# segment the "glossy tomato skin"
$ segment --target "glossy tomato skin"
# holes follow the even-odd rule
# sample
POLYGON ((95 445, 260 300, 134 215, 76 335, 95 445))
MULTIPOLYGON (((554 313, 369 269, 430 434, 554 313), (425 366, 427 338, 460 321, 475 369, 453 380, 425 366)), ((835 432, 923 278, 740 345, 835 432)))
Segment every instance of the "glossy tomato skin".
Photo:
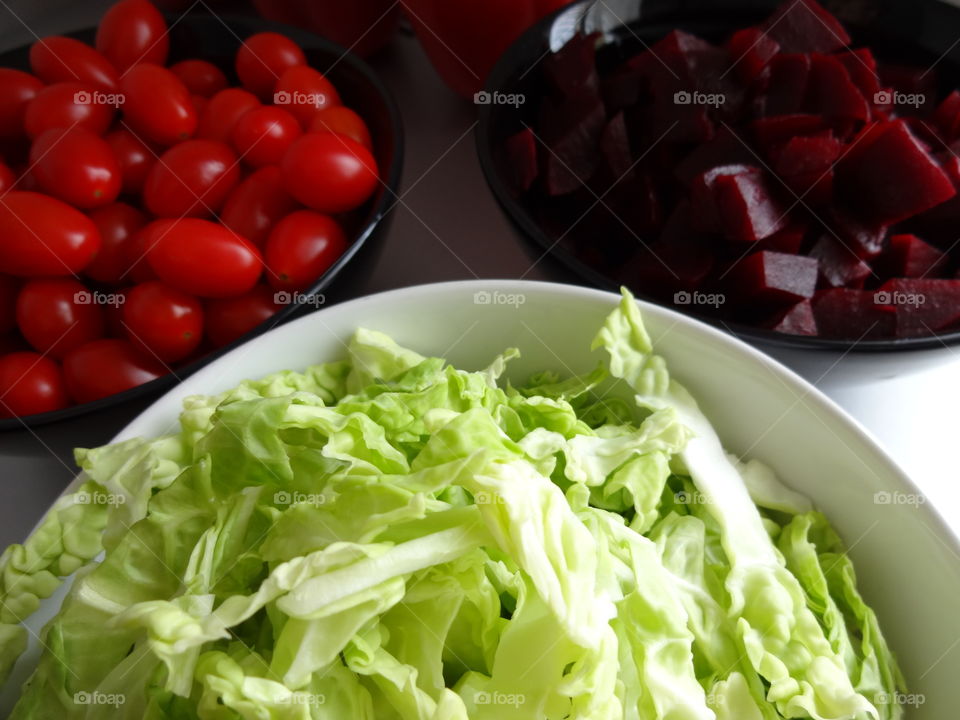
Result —
POLYGON ((130 131, 124 128, 119 128, 108 133, 104 138, 111 148, 120 167, 122 191, 129 194, 137 194, 141 192, 147 176, 157 159, 158 153, 130 131))
POLYGON ((63 409, 68 406, 69 402, 61 369, 54 361, 35 352, 14 352, 0 356, 0 417, 21 417, 63 409))
POLYGON ((100 238, 96 227, 90 219, 78 210, 57 199, 39 193, 12 191, 0 197, 0 258, 0 271, 17 276, 59 276, 79 273, 90 263, 100 247, 100 238))
POLYGON ((0 275, 0 335, 6 335, 16 327, 16 301, 21 284, 19 280, 13 277, 6 275, 0 275))
POLYGON ((282 306, 276 302, 277 291, 266 285, 259 284, 248 292, 236 297, 208 300, 205 305, 206 337, 215 348, 222 347, 245 335, 274 315, 282 306))
POLYGON ((260 106, 260 101, 251 92, 238 88, 228 88, 214 95, 207 104, 201 116, 197 132, 197 138, 229 142, 236 123, 245 113, 260 106))
POLYGON ((215 65, 207 61, 198 59, 190 59, 181 61, 170 66, 170 71, 178 77, 192 94, 208 98, 228 87, 228 81, 224 73, 215 65))
POLYGON ((83 127, 47 130, 35 140, 30 151, 31 172, 42 190, 78 208, 88 209, 109 204, 115 201, 121 191, 121 169, 110 146, 105 140, 83 127))
POLYGON ((10 68, 0 68, 0 140, 14 140, 20 138, 26 134, 24 120, 27 106, 34 97, 43 89, 44 85, 39 79, 28 73, 10 68))
POLYGON ((323 213, 332 214, 350 211, 360 206, 372 195, 378 184, 378 173, 375 159, 364 146, 347 137, 332 133, 308 133, 292 144, 286 153, 280 167, 286 188, 294 198, 311 208, 323 213))
POLYGON ((16 308, 17 323, 23 337, 38 351, 56 358, 61 358, 72 349, 80 345, 104 336, 104 320, 101 306, 96 301, 97 296, 89 291, 83 284, 72 278, 45 278, 26 281, 18 294, 16 308))
POLYGON ((17 177, 13 170, 9 166, 2 162, 0 162, 0 194, 12 189, 17 182, 17 177))
POLYGON ((297 119, 288 111, 279 107, 263 106, 249 111, 239 119, 232 133, 232 144, 246 165, 257 168, 280 163, 286 151, 294 141, 303 134, 297 119))
POLYGON ((283 35, 272 32, 262 32, 248 37, 238 50, 235 60, 235 70, 243 86, 266 102, 272 101, 274 89, 279 77, 289 68, 306 65, 306 61, 303 51, 294 41, 283 35))
POLYGON ((157 217, 203 217, 217 212, 240 178, 240 170, 236 155, 228 145, 217 141, 197 139, 178 144, 166 151, 148 174, 143 193, 146 208, 157 217))
POLYGON ((263 261, 259 250, 247 240, 218 223, 196 218, 157 220, 145 228, 148 240, 148 258, 150 265, 160 280, 188 294, 206 298, 227 297, 247 292, 255 285, 263 269, 263 261))
POLYGON ((148 259, 149 250, 152 248, 160 234, 168 229, 168 226, 157 226, 151 222, 135 232, 125 246, 124 251, 127 268, 121 278, 121 282, 144 282, 159 279, 151 266, 148 259))
POLYGON ((296 117, 304 128, 309 127, 315 114, 326 108, 342 104, 339 95, 332 83, 320 72, 308 66, 304 65, 289 68, 282 73, 275 83, 274 103, 285 107, 296 117))
POLYGON ((372 140, 366 124, 362 118, 354 111, 344 106, 334 106, 321 111, 315 114, 308 129, 311 133, 331 132, 346 136, 359 143, 372 152, 373 148, 372 140))
POLYGON ((142 62, 165 65, 169 49, 169 39, 166 22, 163 16, 149 0, 122 0, 110 8, 103 16, 98 27, 95 40, 95 48, 108 59, 121 74, 134 65, 142 62))
POLYGON ((146 141, 154 142, 164 146, 169 146, 192 137, 198 126, 198 117, 190 97, 190 92, 179 78, 166 68, 148 63, 141 63, 133 67, 121 78, 120 86, 125 98, 122 110, 125 119, 134 133, 146 141))
POLYGON ((63 371, 67 392, 75 403, 86 403, 130 389, 167 374, 168 370, 161 362, 149 356, 127 340, 115 339, 101 339, 79 346, 66 355, 63 361, 63 371))
POLYGON ((281 219, 300 206, 286 190, 283 184, 279 167, 275 166, 268 166, 255 171, 237 185, 225 202, 220 217, 222 224, 262 248, 266 241, 272 227, 281 219))
POLYGON ((118 86, 118 73, 108 59, 95 49, 78 40, 62 36, 50 36, 36 41, 30 48, 29 57, 31 68, 34 74, 47 84, 75 81, 88 83, 104 91, 115 91, 118 86))
POLYGON ((158 281, 152 281, 135 286, 128 291, 122 310, 123 321, 128 338, 131 342, 165 363, 173 363, 186 357, 198 347, 203 335, 203 309, 199 300, 158 281))
POLYGON ((98 282, 114 285, 127 280, 126 276, 130 266, 129 256, 130 252, 129 246, 134 235, 147 224, 147 215, 127 203, 114 203, 91 211, 89 216, 96 226, 101 237, 101 247, 94 259, 84 270, 86 276, 98 282))
POLYGON ((103 103, 83 102, 84 98, 92 98, 96 91, 91 85, 75 82, 64 82, 50 85, 40 90, 27 106, 24 117, 24 128, 29 138, 36 138, 46 130, 70 127, 76 125, 83 126, 98 135, 103 135, 112 122, 116 109, 103 103))
POLYGON ((304 210, 292 213, 277 224, 272 231, 266 244, 265 255, 268 283, 277 290, 300 291, 307 289, 326 272, 347 248, 345 235, 336 221, 325 215, 311 211, 304 210))

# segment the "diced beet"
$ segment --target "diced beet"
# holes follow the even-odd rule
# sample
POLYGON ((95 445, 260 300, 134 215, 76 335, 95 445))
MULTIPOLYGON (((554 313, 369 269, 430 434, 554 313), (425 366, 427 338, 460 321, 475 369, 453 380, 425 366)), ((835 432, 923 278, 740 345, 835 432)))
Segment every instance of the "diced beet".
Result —
POLYGON ((810 52, 829 53, 844 47, 850 42, 850 38, 841 23, 831 14, 814 0, 785 0, 764 23, 762 27, 778 42, 783 52, 790 53, 799 53, 810 52))
POLYGON ((614 182, 624 179, 632 173, 634 162, 623 112, 618 112, 607 124, 602 133, 600 141, 600 148, 606 167, 612 174, 612 178, 614 182))
POLYGON ((819 260, 820 285, 828 287, 839 287, 862 288, 866 279, 872 274, 871 268, 849 248, 845 246, 829 235, 823 235, 810 250, 809 255, 819 260))
POLYGON ((769 62, 770 74, 768 88, 764 97, 763 114, 767 116, 794 114, 802 111, 807 90, 811 66, 810 56, 806 54, 778 54, 769 62))
POLYGON ((954 90, 943 100, 937 108, 934 114, 933 119, 943 135, 946 142, 949 143, 957 139, 960 134, 960 91, 954 90))
POLYGON ((882 285, 876 292, 877 301, 894 305, 896 320, 895 333, 896 337, 913 337, 926 336, 945 329, 951 328, 960 323, 960 281, 939 279, 893 279, 882 285))
POLYGON ((832 288, 819 291, 811 302, 820 336, 825 337, 854 340, 879 338, 892 336, 895 328, 895 308, 888 304, 878 304, 875 291, 844 288, 832 288))
POLYGON ((740 30, 734 33, 727 42, 727 48, 730 53, 735 71, 742 81, 748 84, 754 81, 763 71, 767 66, 769 62, 780 50, 779 44, 767 33, 759 28, 753 27, 740 30))
POLYGON ((850 78, 870 104, 876 103, 875 96, 880 92, 881 87, 877 69, 877 62, 872 52, 864 47, 856 50, 839 51, 835 56, 844 66, 849 74, 850 78))
POLYGON ((551 195, 563 195, 574 191, 587 183, 598 166, 598 143, 605 124, 605 110, 599 99, 585 104, 570 102, 555 104, 546 99, 541 109, 542 116, 553 114, 551 120, 542 119, 543 137, 547 150, 543 153, 544 167, 543 171, 547 193, 551 195))
POLYGON ((743 141, 726 128, 722 128, 713 139, 698 146, 693 150, 676 165, 674 172, 675 176, 685 185, 690 186, 698 175, 717 167, 728 165, 745 165, 756 161, 756 157, 743 141))
POLYGON ((505 141, 506 171, 509 177, 511 186, 518 195, 526 192, 537 178, 538 174, 537 143, 532 129, 527 128, 512 135, 505 141))
POLYGON ((869 104, 852 80, 844 65, 836 58, 828 55, 812 54, 810 58, 810 67, 805 104, 809 111, 826 117, 846 119, 857 121, 866 121, 870 115, 869 104))
POLYGON ((712 270, 715 262, 713 240, 697 232, 692 225, 692 212, 688 202, 680 201, 666 222, 659 238, 653 243, 631 263, 631 272, 636 278, 642 291, 655 295, 669 294, 682 290, 693 290, 699 288, 712 270))
POLYGON ((776 115, 757 119, 751 125, 753 137, 758 146, 765 152, 788 141, 792 138, 799 135, 812 135, 828 128, 822 117, 808 114, 787 114, 785 115, 776 115))
POLYGON ((947 258, 941 251, 912 234, 898 234, 890 237, 888 248, 880 260, 880 266, 887 275, 895 277, 908 278, 934 278, 945 269, 947 258))
POLYGON ((867 259, 874 257, 881 252, 888 229, 886 225, 874 225, 867 223, 839 207, 831 207, 825 217, 828 233, 840 240, 862 258, 867 259))
POLYGON ((599 79, 595 57, 597 35, 576 34, 556 52, 547 55, 541 63, 543 74, 549 85, 562 96, 580 102, 586 97, 599 97, 599 79))
POLYGON ((664 222, 664 212, 657 184, 649 174, 630 173, 628 177, 621 181, 613 188, 605 201, 622 221, 638 235, 642 238, 654 237, 659 234, 664 222))
POLYGON ((813 175, 818 176, 826 173, 840 156, 843 150, 843 144, 829 131, 815 135, 794 137, 776 151, 776 157, 773 168, 776 173, 787 180, 791 187, 790 178, 813 175))
POLYGON ((759 251, 748 256, 734 265, 728 276, 729 287, 740 302, 759 303, 773 305, 792 304, 813 296, 816 289, 818 270, 818 261, 814 258, 767 251, 759 251))
POLYGON ((804 299, 776 317, 769 325, 770 329, 787 334, 797 335, 814 336, 818 335, 818 330, 810 299, 804 299))
POLYGON ((903 117, 903 121, 914 136, 925 150, 929 153, 933 153, 935 148, 942 148, 943 144, 938 127, 930 120, 916 116, 903 117))
POLYGON ((887 122, 869 145, 852 156, 848 154, 839 162, 836 171, 837 189, 864 218, 876 224, 899 222, 930 208, 954 196, 956 192, 949 178, 917 140, 902 120, 887 122))
POLYGON ((756 248, 762 250, 768 250, 781 253, 794 254, 799 253, 803 244, 807 229, 806 225, 799 223, 794 223, 758 242, 756 248))
POLYGON ((754 242, 770 236, 787 225, 786 213, 770 191, 762 170, 754 166, 734 165, 715 168, 704 173, 695 180, 692 189, 692 207, 695 217, 694 224, 704 229, 719 230, 728 239, 735 242, 754 242))

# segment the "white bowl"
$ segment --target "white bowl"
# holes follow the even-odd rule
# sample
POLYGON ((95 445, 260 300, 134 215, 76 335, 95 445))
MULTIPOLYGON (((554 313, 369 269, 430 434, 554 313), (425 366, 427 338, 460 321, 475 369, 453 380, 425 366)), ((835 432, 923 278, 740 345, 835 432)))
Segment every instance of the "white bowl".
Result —
MULTIPOLYGON (((943 720, 956 716, 960 701, 960 615, 956 611, 956 598, 960 597, 960 545, 941 518, 922 499, 919 490, 865 431, 829 399, 797 375, 746 344, 683 315, 655 305, 642 304, 643 315, 657 351, 667 359, 672 374, 694 394, 729 450, 764 460, 792 487, 810 496, 827 515, 848 544, 865 598, 876 610, 889 641, 899 658, 911 688, 925 703, 907 710, 911 720, 943 720)), ((421 286, 371 296, 323 309, 254 339, 196 373, 136 418, 116 439, 162 434, 174 427, 183 397, 226 390, 244 379, 342 357, 348 337, 358 325, 380 330, 422 353, 441 355, 460 367, 479 370, 508 345, 520 348, 523 356, 509 365, 509 376, 516 381, 544 368, 572 374, 591 370, 601 357, 589 351, 590 341, 619 298, 609 293, 573 286, 517 281, 467 281, 421 286)), ((24 657, 0 701, 0 713, 8 708, 35 658, 24 657)), ((47 601, 29 624, 34 633, 55 612, 61 593, 47 601)))

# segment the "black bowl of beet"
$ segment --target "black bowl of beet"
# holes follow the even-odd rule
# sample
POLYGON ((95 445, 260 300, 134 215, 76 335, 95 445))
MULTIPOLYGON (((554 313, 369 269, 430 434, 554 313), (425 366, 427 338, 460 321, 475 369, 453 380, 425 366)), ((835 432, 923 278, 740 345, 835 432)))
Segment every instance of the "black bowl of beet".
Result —
POLYGON ((960 51, 955 52, 960 10, 937 1, 816 4, 815 0, 756 2, 596 1, 573 3, 532 27, 500 58, 481 97, 477 144, 481 165, 494 194, 519 231, 597 287, 626 285, 640 296, 716 324, 806 370, 834 366, 842 356, 850 378, 892 374, 942 359, 960 339, 960 51))

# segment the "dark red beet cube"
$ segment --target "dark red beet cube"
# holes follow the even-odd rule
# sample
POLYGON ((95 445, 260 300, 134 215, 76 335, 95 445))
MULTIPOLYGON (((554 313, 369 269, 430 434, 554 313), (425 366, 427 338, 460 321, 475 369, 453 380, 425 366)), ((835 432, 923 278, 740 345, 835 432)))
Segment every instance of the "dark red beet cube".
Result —
POLYGON ((604 105, 598 99, 584 104, 567 101, 556 105, 547 98, 541 109, 543 133, 542 138, 547 147, 543 155, 545 185, 548 195, 562 195, 575 191, 587 183, 598 166, 598 144, 606 121, 604 105))
POLYGON ((820 285, 827 287, 841 287, 862 288, 866 280, 872 273, 871 267, 855 254, 856 253, 829 235, 823 235, 810 250, 809 255, 819 260, 820 285))
POLYGON ((890 237, 889 246, 882 259, 881 267, 885 273, 891 276, 905 278, 934 278, 945 269, 947 258, 941 251, 912 234, 898 234, 890 237))
POLYGON ((762 27, 778 42, 783 52, 790 53, 806 53, 810 52, 829 53, 837 50, 849 44, 850 38, 843 26, 836 18, 814 0, 786 0, 764 23, 762 27))
POLYGON ((836 58, 828 55, 812 54, 805 105, 809 111, 826 117, 846 119, 857 121, 866 121, 870 115, 870 109, 867 100, 852 80, 844 65, 836 58))
POLYGON ((625 178, 632 173, 634 162, 633 155, 630 145, 625 119, 623 112, 619 112, 609 120, 603 131, 600 141, 600 148, 606 167, 611 173, 615 182, 625 178))
POLYGON ((548 55, 542 60, 542 69, 544 77, 551 88, 566 98, 581 101, 586 97, 599 97, 599 79, 595 56, 597 36, 593 34, 589 35, 576 34, 556 52, 548 55))
POLYGON ((783 333, 795 335, 815 336, 819 334, 810 299, 804 299, 776 317, 769 325, 770 329, 783 333))
POLYGON ((801 196, 805 204, 816 205, 825 204, 831 200, 834 174, 832 167, 843 151, 844 145, 835 138, 831 131, 813 136, 801 136, 793 138, 775 152, 774 170, 794 192, 801 196))
POLYGON ((752 123, 751 128, 754 140, 761 149, 767 153, 773 148, 787 142, 795 136, 812 135, 827 129, 827 125, 821 116, 808 114, 790 114, 786 115, 776 115, 758 119, 752 123))
POLYGON ((691 207, 687 201, 681 201, 670 215, 658 239, 632 262, 632 273, 640 285, 640 289, 648 294, 661 295, 683 290, 692 290, 700 287, 713 269, 715 261, 714 250, 714 240, 700 233, 693 227, 691 207))
POLYGON ((844 66, 849 74, 850 78, 870 104, 876 103, 875 95, 881 91, 881 87, 877 69, 877 62, 870 49, 862 48, 857 50, 840 51, 835 56, 844 66))
POLYGON ((856 211, 868 221, 878 224, 890 224, 904 220, 932 207, 954 196, 956 192, 949 178, 913 135, 902 120, 885 123, 867 147, 854 154, 845 156, 838 164, 836 172, 837 189, 856 211))
POLYGON ((954 90, 943 100, 937 108, 934 114, 933 119, 947 143, 953 142, 960 134, 960 91, 954 90))
POLYGON ((769 63, 770 72, 768 88, 763 99, 763 115, 768 116, 800 113, 803 109, 804 101, 806 96, 811 66, 810 56, 806 54, 778 54, 769 63))
POLYGON ((759 28, 754 27, 740 30, 734 33, 727 42, 727 48, 730 54, 735 71, 742 81, 749 84, 755 80, 763 71, 771 60, 780 50, 780 46, 770 35, 759 28))
POLYGON ((887 226, 868 224, 840 207, 832 207, 827 211, 825 219, 828 233, 853 250, 856 254, 865 259, 874 257, 881 252, 884 240, 887 234, 887 226))
POLYGON ((527 191, 536 179, 538 174, 537 142, 531 129, 527 128, 507 138, 504 145, 506 158, 505 162, 506 170, 511 186, 517 194, 521 194, 527 191))
POLYGON ((891 305, 877 302, 875 291, 843 288, 832 288, 819 291, 813 299, 812 305, 819 333, 823 337, 854 340, 873 339, 893 336, 895 328, 895 308, 891 305))
POLYGON ((960 322, 960 281, 939 279, 893 279, 884 284, 876 292, 877 300, 894 306, 896 319, 895 333, 896 337, 912 337, 929 336, 939 331, 952 328, 960 322))
POLYGON ((721 166, 734 165, 748 165, 757 161, 756 155, 745 143, 745 139, 738 137, 726 128, 721 128, 713 139, 696 147, 677 164, 674 171, 675 177, 686 186, 690 186, 698 176, 707 171, 721 166))
POLYGON ((731 291, 741 303, 760 303, 774 305, 792 304, 813 296, 816 289, 818 270, 818 261, 814 258, 767 251, 760 251, 750 255, 734 265, 727 278, 731 291))
POLYGON ((756 167, 744 166, 724 166, 704 173, 694 182, 693 195, 694 213, 701 214, 705 221, 712 224, 728 239, 735 242, 756 242, 772 235, 786 226, 788 222, 786 210, 772 193, 763 171, 756 167))
POLYGON ((800 252, 807 230, 807 226, 802 223, 794 223, 758 242, 756 248, 762 250, 768 250, 781 253, 796 254, 800 252))

